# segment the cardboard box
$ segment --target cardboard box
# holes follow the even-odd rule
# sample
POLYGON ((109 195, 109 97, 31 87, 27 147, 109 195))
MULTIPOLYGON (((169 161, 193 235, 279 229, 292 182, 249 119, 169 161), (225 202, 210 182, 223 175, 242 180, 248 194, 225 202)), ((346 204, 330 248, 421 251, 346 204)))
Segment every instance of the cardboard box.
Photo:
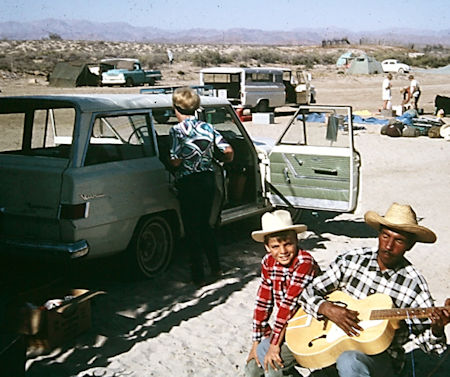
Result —
POLYGON ((83 289, 73 289, 67 290, 55 289, 45 286, 29 292, 26 298, 26 304, 22 313, 22 319, 19 328, 19 332, 28 336, 28 342, 29 348, 45 350, 49 350, 60 345, 66 341, 74 338, 91 327, 91 312, 90 299, 94 296, 105 293, 101 291, 91 291, 83 289), (48 303, 55 303, 59 305, 47 310, 48 303))
POLYGON ((273 124, 274 122, 274 113, 272 112, 270 113, 253 113, 252 116, 252 122, 258 124, 273 124))

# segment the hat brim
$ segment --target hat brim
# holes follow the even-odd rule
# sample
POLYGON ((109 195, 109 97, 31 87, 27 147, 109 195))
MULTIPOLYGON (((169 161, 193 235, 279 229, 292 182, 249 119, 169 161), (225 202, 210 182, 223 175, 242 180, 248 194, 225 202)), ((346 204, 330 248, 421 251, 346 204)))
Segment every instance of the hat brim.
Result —
POLYGON ((428 243, 434 243, 437 238, 436 234, 428 228, 418 225, 410 225, 398 224, 388 221, 383 217, 379 215, 373 211, 368 211, 364 217, 367 224, 378 231, 380 230, 380 226, 382 225, 394 230, 399 230, 405 232, 414 234, 416 236, 415 241, 419 242, 428 243))
POLYGON ((440 127, 440 136, 444 138, 446 141, 450 141, 450 124, 445 124, 440 127))
POLYGON ((254 240, 258 242, 264 242, 264 240, 265 236, 273 233, 277 233, 283 231, 293 230, 297 233, 301 233, 307 230, 307 226, 302 224, 297 224, 299 225, 294 225, 286 227, 282 227, 278 229, 272 229, 269 231, 253 231, 251 235, 254 240))

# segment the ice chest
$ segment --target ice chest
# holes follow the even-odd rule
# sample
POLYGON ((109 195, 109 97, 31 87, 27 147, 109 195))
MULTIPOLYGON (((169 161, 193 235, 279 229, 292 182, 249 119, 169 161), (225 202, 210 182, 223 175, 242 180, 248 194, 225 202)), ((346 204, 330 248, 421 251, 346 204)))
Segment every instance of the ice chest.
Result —
POLYGON ((273 124, 274 122, 274 113, 272 112, 270 113, 253 113, 252 116, 252 122, 258 124, 273 124))

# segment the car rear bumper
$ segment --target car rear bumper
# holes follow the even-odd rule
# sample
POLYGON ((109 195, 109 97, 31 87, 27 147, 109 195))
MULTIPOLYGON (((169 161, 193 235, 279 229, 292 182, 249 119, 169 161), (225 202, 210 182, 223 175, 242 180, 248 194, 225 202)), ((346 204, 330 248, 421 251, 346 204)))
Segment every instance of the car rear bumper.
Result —
POLYGON ((89 246, 86 240, 82 240, 71 243, 62 243, 42 241, 21 240, 13 239, 0 239, 0 253, 2 254, 18 256, 21 255, 56 258, 60 257, 73 259, 85 256, 89 253, 89 246))

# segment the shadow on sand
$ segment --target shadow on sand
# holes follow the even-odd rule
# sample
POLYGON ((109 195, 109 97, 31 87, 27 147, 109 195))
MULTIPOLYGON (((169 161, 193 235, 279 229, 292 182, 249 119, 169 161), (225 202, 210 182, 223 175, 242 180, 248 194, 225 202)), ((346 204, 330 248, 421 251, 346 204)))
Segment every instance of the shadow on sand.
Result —
MULTIPOLYGON (((226 250, 222 257, 225 273, 222 279, 199 289, 190 283, 190 279, 186 256, 179 252, 166 273, 158 279, 137 281, 123 278, 120 259, 114 258, 81 264, 59 274, 65 283, 77 288, 107 291, 106 295, 98 296, 92 300, 92 328, 87 332, 68 342, 58 349, 41 356, 29 354, 29 366, 26 377, 64 377, 75 376, 90 367, 108 367, 110 358, 129 351, 137 344, 146 340, 168 332, 182 322, 198 316, 225 302, 231 293, 241 290, 251 281, 259 275, 261 257, 264 255, 264 248, 250 239, 251 231, 260 229, 260 221, 257 217, 221 228, 218 235, 219 244, 226 250)), ((350 220, 336 221, 336 213, 317 213, 305 212, 299 222, 306 223, 317 236, 307 248, 321 248, 326 239, 325 233, 363 238, 373 237, 374 233, 365 223, 350 220)))

